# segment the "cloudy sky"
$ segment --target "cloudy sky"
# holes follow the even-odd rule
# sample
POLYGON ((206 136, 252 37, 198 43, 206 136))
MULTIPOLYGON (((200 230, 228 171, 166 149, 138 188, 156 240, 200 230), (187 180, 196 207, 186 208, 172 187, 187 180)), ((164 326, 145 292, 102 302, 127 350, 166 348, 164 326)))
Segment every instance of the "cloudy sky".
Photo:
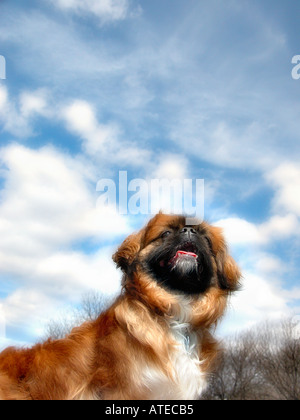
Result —
POLYGON ((127 171, 129 180, 139 178, 146 180, 157 178, 205 179, 205 219, 224 228, 232 253, 241 266, 244 276, 242 289, 231 301, 231 307, 218 333, 225 335, 250 326, 266 318, 272 319, 291 314, 300 315, 299 252, 300 214, 300 156, 299 133, 300 107, 300 81, 292 77, 292 57, 300 54, 299 31, 300 5, 299 1, 245 0, 47 0, 1 0, 0 5, 0 53, 6 61, 6 78, 0 81, 0 348, 12 343, 34 343, 42 334, 46 323, 77 303, 86 291, 95 289, 112 296, 119 290, 120 274, 111 262, 111 254, 127 234, 143 225, 149 216, 116 214, 100 205, 96 185, 102 179, 118 180, 119 171, 127 171))

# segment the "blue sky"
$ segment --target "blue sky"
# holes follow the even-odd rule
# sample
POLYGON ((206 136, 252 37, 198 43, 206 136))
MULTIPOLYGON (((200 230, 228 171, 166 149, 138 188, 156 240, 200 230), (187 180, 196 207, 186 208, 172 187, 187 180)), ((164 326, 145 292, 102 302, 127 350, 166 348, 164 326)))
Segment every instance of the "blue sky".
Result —
POLYGON ((76 304, 87 290, 94 288, 110 295, 118 292, 120 275, 111 262, 111 253, 127 234, 143 225, 148 217, 115 215, 97 207, 96 185, 99 179, 110 178, 116 181, 120 170, 127 171, 129 178, 205 179, 205 218, 210 222, 222 226, 233 254, 244 273, 243 288, 231 301, 230 309, 219 331, 224 335, 249 327, 266 318, 274 319, 291 314, 300 315, 299 261, 300 205, 300 150, 299 141, 300 81, 292 78, 292 57, 300 53, 299 34, 300 3, 295 1, 197 0, 140 1, 136 0, 43 0, 11 1, 3 0, 0 4, 0 54, 6 59, 6 79, 0 83, 0 347, 13 343, 31 343, 39 338, 47 321, 76 304))

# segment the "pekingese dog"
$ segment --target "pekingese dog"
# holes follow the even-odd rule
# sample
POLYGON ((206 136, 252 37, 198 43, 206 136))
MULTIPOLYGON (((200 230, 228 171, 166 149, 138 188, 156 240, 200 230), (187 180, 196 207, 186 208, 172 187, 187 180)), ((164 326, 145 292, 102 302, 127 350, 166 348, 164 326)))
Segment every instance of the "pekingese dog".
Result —
POLYGON ((228 295, 237 289, 240 276, 239 268, 229 254, 220 228, 214 227, 204 222, 194 226, 187 226, 185 217, 158 213, 143 229, 127 238, 112 257, 123 272, 122 292, 110 308, 100 315, 97 320, 85 323, 60 340, 49 340, 28 349, 7 348, 0 355, 0 399, 52 399, 141 399, 198 399, 205 388, 207 375, 212 370, 218 351, 218 344, 209 331, 223 315, 228 295))

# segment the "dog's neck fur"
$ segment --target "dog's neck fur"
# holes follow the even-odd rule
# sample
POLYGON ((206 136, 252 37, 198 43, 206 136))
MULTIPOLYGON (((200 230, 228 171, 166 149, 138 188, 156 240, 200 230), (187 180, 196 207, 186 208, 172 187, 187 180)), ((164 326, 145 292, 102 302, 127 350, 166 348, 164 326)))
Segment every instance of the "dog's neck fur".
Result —
POLYGON ((143 377, 151 394, 151 399, 186 399, 199 397, 206 387, 206 376, 201 367, 202 361, 200 360, 202 335, 200 331, 195 331, 190 323, 191 317, 191 299, 180 296, 179 298, 181 310, 171 317, 165 317, 169 332, 168 334, 171 344, 172 351, 169 352, 169 364, 171 369, 169 375, 162 375, 161 370, 157 370, 154 366, 147 366, 143 371, 143 377))

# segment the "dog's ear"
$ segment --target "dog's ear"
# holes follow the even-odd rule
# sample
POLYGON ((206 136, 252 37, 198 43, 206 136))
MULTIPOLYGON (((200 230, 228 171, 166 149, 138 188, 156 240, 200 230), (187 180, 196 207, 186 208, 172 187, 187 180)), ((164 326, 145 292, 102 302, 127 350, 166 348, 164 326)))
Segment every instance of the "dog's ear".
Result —
POLYGON ((135 259, 141 248, 142 238, 144 234, 144 230, 142 230, 137 233, 132 234, 124 240, 124 241, 113 256, 113 261, 118 265, 116 266, 120 268, 126 273, 128 269, 131 265, 135 259))
POLYGON ((241 277, 241 273, 239 268, 234 260, 228 253, 228 249, 224 238, 223 231, 221 228, 213 226, 209 226, 209 230, 212 247, 212 251, 215 258, 216 263, 217 267, 217 276, 220 288, 224 290, 231 291, 236 291, 239 287, 239 281, 241 277))

